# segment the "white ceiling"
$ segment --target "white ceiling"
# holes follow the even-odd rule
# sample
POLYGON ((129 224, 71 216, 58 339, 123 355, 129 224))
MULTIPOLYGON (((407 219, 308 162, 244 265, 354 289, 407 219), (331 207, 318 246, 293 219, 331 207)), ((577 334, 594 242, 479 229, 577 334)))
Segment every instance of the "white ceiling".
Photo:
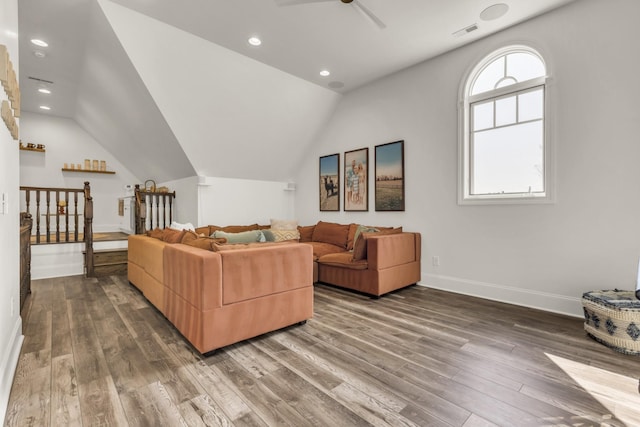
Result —
MULTIPOLYGON (((192 0, 188 3, 172 0, 104 0, 158 21, 323 88, 345 93, 377 79, 566 4, 573 0, 357 0, 387 25, 382 30, 351 4, 344 4, 339 0, 192 0), (479 15, 487 7, 498 2, 506 3, 510 9, 502 18, 484 22, 479 15), (452 33, 476 23, 477 30, 456 38, 452 33), (258 48, 249 46, 247 37, 258 35, 264 43, 258 48), (331 77, 320 77, 320 69, 330 69, 331 77)), ((47 103, 52 109, 46 113, 74 119, 135 173, 134 161, 126 159, 153 151, 159 144, 171 146, 174 165, 163 164, 161 159, 150 159, 161 167, 142 166, 141 177, 153 176, 162 181, 203 173, 202 167, 175 134, 180 118, 169 119, 150 91, 150 76, 140 77, 124 43, 95 0, 19 0, 20 80, 23 110, 43 113, 38 106, 47 103), (38 37, 49 42, 49 47, 41 49, 47 57, 38 59, 33 53, 37 48, 28 41, 38 37), (41 85, 50 86, 52 95, 42 95, 36 91, 41 85), (54 84, 42 83, 30 77, 50 81, 54 84), (137 112, 134 117, 126 112, 137 112)), ((294 144, 305 147, 313 141, 313 131, 301 142, 299 133, 289 135, 285 133, 278 136, 281 146, 276 148, 284 152, 294 144)), ((282 126, 273 126, 273 116, 267 129, 255 129, 255 137, 263 139, 265 132, 282 133, 288 117, 283 117, 282 126)), ((309 128, 315 131, 328 114, 321 114, 319 118, 309 117, 309 128)), ((220 176, 231 174, 207 169, 206 174, 220 176)), ((210 55, 205 47, 202 52, 192 51, 191 56, 210 55)), ((276 174, 268 179, 288 179, 276 174)), ((184 79, 190 80, 189 70, 185 70, 184 79)))

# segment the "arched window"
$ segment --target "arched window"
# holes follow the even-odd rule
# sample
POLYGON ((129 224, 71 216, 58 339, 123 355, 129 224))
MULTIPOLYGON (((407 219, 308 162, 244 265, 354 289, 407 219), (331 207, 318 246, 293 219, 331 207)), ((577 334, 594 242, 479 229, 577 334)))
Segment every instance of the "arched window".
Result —
POLYGON ((551 153, 547 129, 546 107, 547 101, 547 71, 545 63, 540 54, 527 46, 512 46, 496 51, 478 63, 467 78, 462 93, 462 128, 461 137, 459 203, 509 203, 551 201, 551 153))

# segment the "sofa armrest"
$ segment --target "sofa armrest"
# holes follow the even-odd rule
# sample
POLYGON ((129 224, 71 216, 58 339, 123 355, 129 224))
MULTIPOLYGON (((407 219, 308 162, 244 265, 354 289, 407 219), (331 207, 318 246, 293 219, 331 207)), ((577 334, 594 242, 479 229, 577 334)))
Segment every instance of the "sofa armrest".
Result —
POLYGON ((388 234, 368 236, 367 241, 367 259, 369 269, 378 270, 389 268, 398 265, 414 262, 420 262, 421 250, 421 237, 420 233, 405 232, 397 234, 388 234))
MULTIPOLYGON (((164 256, 164 269, 165 287, 173 293, 181 298, 200 311, 210 310, 222 306, 222 264, 220 254, 181 244, 170 244, 165 247, 164 256)), ((169 304, 172 301, 164 301, 169 304)))

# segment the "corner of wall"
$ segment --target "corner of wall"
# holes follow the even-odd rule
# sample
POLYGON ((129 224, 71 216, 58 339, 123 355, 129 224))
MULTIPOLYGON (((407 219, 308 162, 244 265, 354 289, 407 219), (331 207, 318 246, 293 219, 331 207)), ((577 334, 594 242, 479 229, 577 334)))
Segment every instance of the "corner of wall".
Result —
POLYGON ((12 335, 8 346, 3 351, 0 367, 0 421, 4 426, 4 421, 6 413, 13 381, 17 366, 24 337, 22 334, 22 318, 18 316, 14 326, 12 335))

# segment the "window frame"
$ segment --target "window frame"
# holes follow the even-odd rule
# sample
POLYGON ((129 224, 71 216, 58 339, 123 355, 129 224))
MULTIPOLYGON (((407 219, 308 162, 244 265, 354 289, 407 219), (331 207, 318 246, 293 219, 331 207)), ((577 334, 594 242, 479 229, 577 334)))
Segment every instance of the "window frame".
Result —
POLYGON ((458 149, 458 205, 515 204, 555 203, 555 170, 551 132, 550 95, 552 87, 548 63, 538 51, 530 46, 518 44, 506 46, 494 51, 477 62, 465 76, 461 84, 459 104, 458 149), (471 158, 472 150, 471 121, 472 117, 471 106, 480 101, 487 101, 499 99, 510 94, 518 94, 541 87, 543 91, 543 178, 544 193, 471 194, 472 163, 471 158), (537 56, 545 66, 545 75, 474 95, 470 95, 471 90, 478 77, 488 65, 506 54, 523 52, 537 56))

